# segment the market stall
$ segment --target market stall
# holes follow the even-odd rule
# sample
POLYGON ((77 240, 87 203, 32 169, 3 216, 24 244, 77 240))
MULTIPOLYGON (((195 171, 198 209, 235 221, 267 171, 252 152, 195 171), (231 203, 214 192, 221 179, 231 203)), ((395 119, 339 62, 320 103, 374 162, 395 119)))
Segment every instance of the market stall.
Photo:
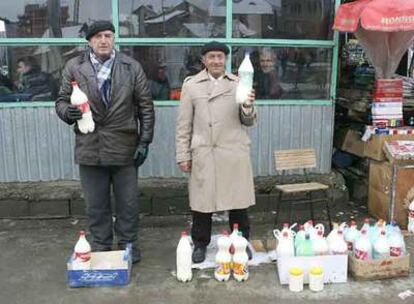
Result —
MULTIPOLYGON (((411 78, 398 76, 395 73, 403 57, 414 42, 414 2, 402 0, 361 0, 340 5, 334 23, 334 29, 343 32, 350 32, 357 40, 356 45, 362 46, 362 51, 368 60, 367 64, 354 74, 354 82, 365 87, 365 94, 358 94, 349 90, 349 94, 353 95, 352 106, 352 113, 345 113, 354 118, 357 123, 347 123, 345 128, 337 128, 335 146, 341 151, 349 153, 362 159, 359 172, 369 171, 368 189, 368 207, 371 214, 388 220, 395 219, 405 228, 407 224, 406 206, 394 206, 411 200, 414 192, 414 170, 409 164, 412 160, 405 164, 404 174, 397 174, 397 169, 394 165, 387 171, 388 165, 392 160, 387 159, 384 150, 384 143, 394 140, 414 140, 413 115, 410 108, 414 91, 411 78), (412 182, 403 187, 399 187, 402 178, 409 178, 412 182), (389 171, 393 177, 388 179, 377 174, 372 174, 374 171, 383 175, 389 171), (396 197, 403 198, 396 202, 396 197), (369 72, 373 77, 369 79, 369 72), (396 214, 395 209, 400 210, 396 214)), ((347 45, 355 57, 357 46, 347 45)), ((339 107, 345 103, 346 98, 339 98, 339 107)))

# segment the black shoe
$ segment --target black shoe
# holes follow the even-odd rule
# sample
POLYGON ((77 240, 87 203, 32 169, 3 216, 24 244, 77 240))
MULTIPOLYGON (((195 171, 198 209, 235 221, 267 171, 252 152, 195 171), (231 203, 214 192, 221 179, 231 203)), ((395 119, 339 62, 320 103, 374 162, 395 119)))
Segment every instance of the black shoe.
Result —
POLYGON ((248 260, 252 260, 253 254, 249 246, 246 247, 246 252, 248 256, 248 260))
POLYGON ((192 259, 193 263, 200 263, 204 261, 206 257, 206 247, 200 246, 196 246, 198 247, 195 247, 193 252, 192 255, 192 259))
POLYGON ((140 262, 141 258, 141 253, 139 248, 134 248, 133 246, 132 251, 132 263, 134 264, 140 262))
MULTIPOLYGON (((132 245, 132 263, 134 264, 140 262, 141 258, 141 254, 140 250, 137 245, 132 245)), ((125 250, 126 248, 126 244, 118 244, 118 249, 121 250, 125 250)))

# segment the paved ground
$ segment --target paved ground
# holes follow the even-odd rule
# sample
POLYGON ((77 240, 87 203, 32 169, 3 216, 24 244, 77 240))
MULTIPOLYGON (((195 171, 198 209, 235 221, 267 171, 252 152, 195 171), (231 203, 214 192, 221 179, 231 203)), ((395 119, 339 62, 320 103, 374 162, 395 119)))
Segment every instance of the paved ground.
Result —
MULTIPOLYGON (((71 218, 56 220, 0 220, 0 246, 1 250, 0 271, 0 303, 14 304, 39 303, 45 304, 72 303, 181 303, 294 303, 335 303, 339 304, 354 303, 414 303, 414 296, 403 301, 398 298, 398 293, 410 289, 414 291, 414 275, 407 278, 367 282, 356 282, 349 278, 349 283, 327 285, 322 293, 313 293, 307 290, 301 293, 291 293, 286 287, 279 284, 275 263, 251 268, 251 277, 247 282, 239 283, 232 281, 221 283, 214 280, 212 270, 194 271, 194 279, 188 284, 179 283, 173 275, 175 268, 175 249, 181 230, 188 229, 190 224, 188 216, 170 216, 166 217, 144 217, 141 223, 141 232, 142 262, 133 267, 132 280, 128 286, 107 288, 85 288, 73 289, 66 287, 65 262, 76 240, 77 231, 86 228, 86 220, 71 218)), ((264 239, 268 237, 271 227, 269 218, 263 218, 259 213, 252 216, 253 239, 264 239)), ((215 222, 214 227, 215 232, 228 224, 221 222, 215 222)), ((408 237, 409 252, 414 253, 414 241, 408 237)))

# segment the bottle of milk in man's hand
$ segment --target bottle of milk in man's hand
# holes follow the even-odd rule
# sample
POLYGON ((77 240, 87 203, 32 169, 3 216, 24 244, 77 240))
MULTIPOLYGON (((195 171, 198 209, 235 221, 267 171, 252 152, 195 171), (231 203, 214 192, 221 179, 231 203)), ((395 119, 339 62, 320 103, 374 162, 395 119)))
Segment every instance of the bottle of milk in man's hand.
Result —
POLYGON ((253 79, 254 71, 253 66, 250 60, 250 55, 247 51, 243 60, 238 70, 239 82, 237 87, 236 96, 236 102, 239 104, 245 104, 249 103, 248 100, 248 94, 250 94, 253 86, 253 79))

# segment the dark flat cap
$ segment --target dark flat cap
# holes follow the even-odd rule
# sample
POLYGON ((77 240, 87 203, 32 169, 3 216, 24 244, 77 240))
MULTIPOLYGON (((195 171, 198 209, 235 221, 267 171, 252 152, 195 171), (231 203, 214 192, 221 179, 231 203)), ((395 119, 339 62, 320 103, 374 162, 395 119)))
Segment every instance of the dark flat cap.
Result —
POLYGON ((99 32, 109 30, 115 33, 115 28, 113 24, 111 22, 102 20, 103 21, 96 21, 90 25, 89 25, 88 29, 86 33, 86 38, 88 41, 92 37, 99 32))
POLYGON ((226 44, 220 42, 214 41, 210 41, 212 42, 207 43, 202 47, 201 54, 204 55, 208 52, 213 51, 220 51, 224 53, 225 55, 229 54, 229 49, 226 44))

